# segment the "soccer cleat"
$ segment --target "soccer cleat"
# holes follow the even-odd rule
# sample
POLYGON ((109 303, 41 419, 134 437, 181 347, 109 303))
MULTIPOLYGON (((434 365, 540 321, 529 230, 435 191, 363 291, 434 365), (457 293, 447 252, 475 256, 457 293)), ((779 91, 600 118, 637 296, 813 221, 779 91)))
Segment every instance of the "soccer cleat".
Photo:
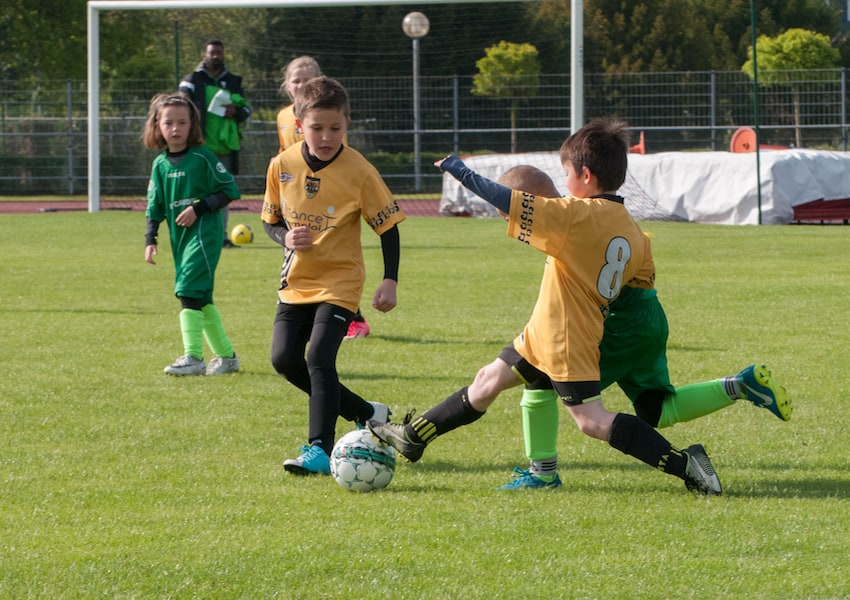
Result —
POLYGON ((392 447, 411 462, 416 462, 421 458, 425 450, 426 444, 411 441, 406 430, 409 426, 406 422, 410 419, 406 417, 404 424, 397 424, 388 422, 383 423, 373 420, 368 421, 367 425, 370 431, 382 442, 392 447))
POLYGON ((301 447, 301 455, 297 458, 285 460, 283 464, 285 471, 293 474, 302 476, 319 474, 330 475, 330 461, 328 456, 324 451, 321 446, 314 445, 310 446, 305 445, 301 447))
POLYGON ((207 366, 205 372, 206 375, 219 375, 238 372, 240 367, 240 363, 235 353, 232 358, 221 357, 214 357, 207 366))
POLYGON ((185 355, 176 359, 174 363, 164 368, 164 373, 176 376, 187 376, 202 375, 205 373, 206 367, 204 360, 196 358, 190 355, 185 355))
POLYGON ((514 467, 514 480, 497 488, 497 490, 537 489, 544 488, 557 488, 563 485, 557 472, 552 479, 548 481, 533 473, 529 470, 523 470, 518 467, 514 467))
MULTIPOLYGON (((388 423, 392 414, 392 412, 388 406, 384 404, 376 402, 368 402, 372 406, 374 411, 372 416, 367 420, 373 420, 379 423, 388 423)), ((355 421, 357 429, 364 429, 365 425, 363 422, 355 421)))
POLYGON ((348 339, 363 338, 369 335, 370 331, 368 324, 364 321, 352 321, 349 326, 347 333, 344 339, 348 339))
POLYGON ((705 495, 721 495, 722 491, 721 484, 707 455, 704 448, 701 444, 695 444, 683 450, 687 458, 687 462, 685 470, 685 483, 688 490, 692 491, 696 491, 705 495))
POLYGON ((773 380, 771 372, 765 365, 751 365, 740 372, 736 377, 747 400, 751 401, 755 406, 768 409, 779 418, 784 421, 790 420, 792 411, 791 400, 784 387, 778 384, 773 380))

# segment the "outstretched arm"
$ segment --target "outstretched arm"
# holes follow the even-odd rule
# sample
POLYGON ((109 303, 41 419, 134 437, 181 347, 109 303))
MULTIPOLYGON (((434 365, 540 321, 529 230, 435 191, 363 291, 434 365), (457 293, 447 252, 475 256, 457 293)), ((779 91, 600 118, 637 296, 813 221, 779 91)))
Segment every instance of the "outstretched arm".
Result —
POLYGON ((502 212, 509 213, 512 190, 504 186, 484 177, 470 169, 457 156, 449 156, 437 162, 434 165, 449 173, 459 181, 462 185, 488 202, 502 212))

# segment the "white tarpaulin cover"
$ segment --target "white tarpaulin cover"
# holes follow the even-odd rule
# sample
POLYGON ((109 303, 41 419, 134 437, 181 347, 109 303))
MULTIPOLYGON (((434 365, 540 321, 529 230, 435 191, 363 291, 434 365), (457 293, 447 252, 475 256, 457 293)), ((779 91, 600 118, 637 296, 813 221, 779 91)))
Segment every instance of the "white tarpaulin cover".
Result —
MULTIPOLYGON (((758 224, 758 183, 755 176, 757 154, 722 152, 672 152, 644 155, 630 153, 628 178, 619 192, 626 198, 626 205, 637 220, 674 220, 722 224, 758 224)), ((761 150, 760 155, 762 223, 767 224, 787 224, 793 220, 793 207, 816 200, 838 200, 850 198, 850 153, 844 152, 788 149, 784 150, 761 150)), ((563 194, 567 192, 557 152, 535 153, 486 155, 464 158, 465 163, 476 172, 494 180, 511 166, 530 164, 548 173, 563 194)), ((444 174, 440 211, 445 215, 498 216, 494 208, 464 188, 450 175, 444 174)))

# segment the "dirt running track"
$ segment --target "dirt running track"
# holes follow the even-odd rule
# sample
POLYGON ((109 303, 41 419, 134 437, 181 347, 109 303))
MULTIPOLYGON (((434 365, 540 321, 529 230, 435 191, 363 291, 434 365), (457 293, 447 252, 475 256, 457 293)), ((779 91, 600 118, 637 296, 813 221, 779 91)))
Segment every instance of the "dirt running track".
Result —
MULTIPOLYGON (((88 201, 46 201, 42 202, 37 200, 23 202, 5 201, 0 196, 0 214, 51 213, 88 211, 88 201)), ((398 204, 408 216, 439 216, 439 200, 398 200, 398 204)), ((142 200, 136 201, 117 201, 103 200, 100 205, 101 210, 123 210, 143 212, 146 206, 146 202, 142 200)), ((262 200, 237 200, 230 205, 231 211, 241 211, 259 214, 262 204, 262 200)))

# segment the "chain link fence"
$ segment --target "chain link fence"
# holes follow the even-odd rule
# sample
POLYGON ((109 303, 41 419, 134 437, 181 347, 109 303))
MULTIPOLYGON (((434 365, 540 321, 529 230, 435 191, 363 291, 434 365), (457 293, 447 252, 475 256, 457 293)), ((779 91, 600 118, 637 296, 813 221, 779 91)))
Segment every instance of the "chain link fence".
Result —
MULTIPOLYGON (((420 178, 416 176, 413 83, 411 77, 340 77, 352 100, 352 122, 348 142, 375 163, 394 193, 439 192, 442 178, 430 164, 448 153, 467 154, 525 152, 556 150, 570 131, 570 74, 541 75, 539 87, 533 97, 491 98, 472 95, 472 77, 420 77, 420 178), (515 129, 511 130, 511 110, 515 111, 515 129)), ((743 72, 644 73, 585 76, 585 119, 609 115, 628 121, 636 136, 644 132, 646 152, 728 150, 731 137, 738 128, 755 125, 754 84, 743 72)), ((87 92, 85 80, 49 81, 25 88, 16 82, 0 81, 5 96, 0 101, 0 195, 71 195, 87 193, 87 92)), ((758 117, 762 144, 836 150, 847 150, 847 70, 760 73, 760 80, 784 82, 759 87, 758 117)), ((101 195, 144 197, 153 153, 142 146, 140 139, 150 98, 158 92, 174 90, 173 80, 106 81, 101 92, 101 195)), ((238 182, 244 194, 262 194, 268 160, 277 152, 276 113, 287 101, 279 95, 279 80, 268 79, 244 84, 254 114, 244 127, 238 182)))

